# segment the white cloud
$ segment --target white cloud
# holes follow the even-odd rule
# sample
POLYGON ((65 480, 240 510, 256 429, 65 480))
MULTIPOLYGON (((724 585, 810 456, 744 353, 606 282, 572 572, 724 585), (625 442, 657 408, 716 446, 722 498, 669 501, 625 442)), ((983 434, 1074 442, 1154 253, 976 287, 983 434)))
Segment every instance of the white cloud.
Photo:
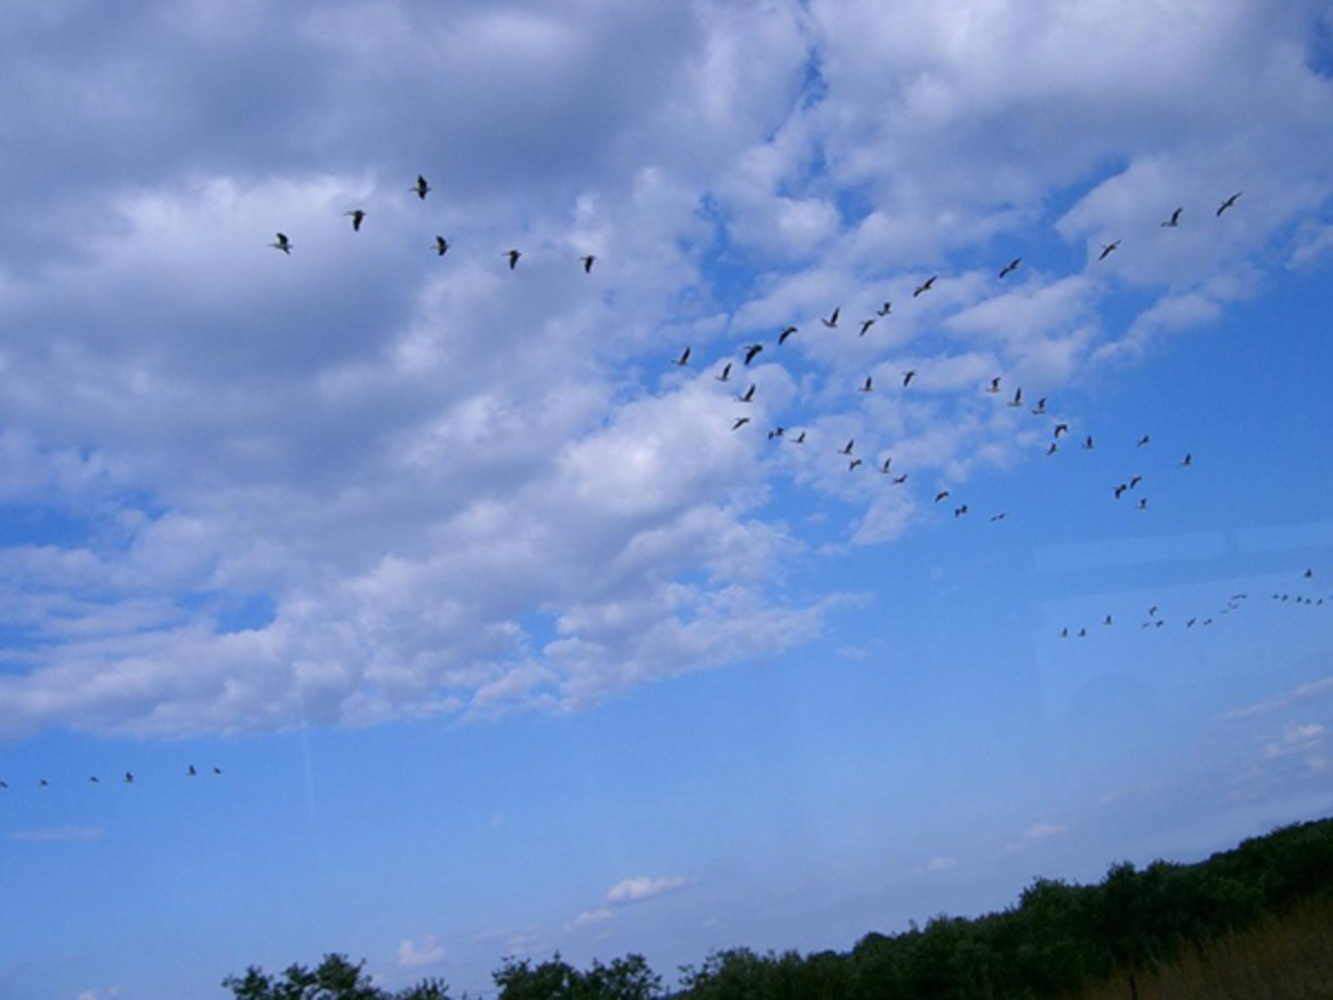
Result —
POLYGON ((607 893, 605 898, 608 905, 620 905, 643 901, 684 887, 690 884, 688 879, 680 877, 638 877, 623 880, 612 887, 607 893))
POLYGON ((398 966, 405 968, 414 968, 438 964, 445 960, 446 954, 444 948, 432 936, 426 935, 420 944, 411 939, 404 940, 400 944, 398 950, 398 966))

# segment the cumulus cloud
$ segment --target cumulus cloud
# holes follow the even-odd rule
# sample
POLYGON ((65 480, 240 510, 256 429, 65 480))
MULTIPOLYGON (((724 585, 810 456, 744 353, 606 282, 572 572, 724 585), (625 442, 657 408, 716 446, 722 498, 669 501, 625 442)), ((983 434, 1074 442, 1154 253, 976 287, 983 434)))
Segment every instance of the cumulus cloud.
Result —
POLYGON ((1271 259, 1307 267, 1327 256, 1329 83, 1298 57, 1310 12, 1231 0, 1203 23, 1176 6, 1088 3, 1072 16, 1053 0, 976 4, 966 18, 920 1, 889 12, 869 2, 699 4, 554 13, 529 2, 411 13, 336 2, 318 16, 156 7, 110 34, 83 20, 74 53, 56 47, 68 11, 14 26, 26 44, 0 70, 12 93, 44 95, 7 108, 24 140, 2 168, 10 198, 1 210, 0 497, 31 531, 0 549, 0 619, 11 667, 0 679, 0 736, 58 727, 153 738, 418 717, 482 718, 514 711, 572 711, 664 679, 787 651, 818 637, 838 596, 789 587, 794 559, 889 543, 931 520, 927 491, 1024 460, 1033 431, 978 392, 996 374, 1035 397, 1071 387, 1100 361, 1134 363, 1163 337, 1208 323, 1261 288, 1271 259), (770 501, 791 483, 849 511, 837 544, 813 547, 770 501), (114 38, 155 37, 130 75, 114 38), (873 471, 889 458, 912 477, 893 493, 873 471), (852 438, 865 467, 853 474, 836 450, 852 438), (435 185, 425 202, 408 190, 419 170, 435 185), (283 64, 281 79, 223 68, 283 64), (1242 208, 1216 218, 1218 199, 1238 190, 1242 208), (1107 305, 1124 288, 1133 292, 1132 316, 1107 305), (747 368, 738 349, 762 341, 766 351, 747 368), (268 247, 279 229, 293 240, 290 257, 268 247), (1097 247, 1117 238, 1124 249, 1097 263, 1097 247), (342 214, 355 206, 368 212, 359 233, 342 214), (1001 282, 995 262, 1029 258, 1001 282), (443 230, 454 247, 441 258, 430 247, 443 230), (1159 225, 1180 204, 1188 226, 1159 225), (501 255, 513 245, 524 255, 512 272, 501 255), (690 367, 669 365, 689 345, 690 367))
POLYGON ((398 966, 405 968, 416 968, 429 965, 434 965, 444 961, 446 954, 442 945, 438 944, 432 936, 426 935, 419 944, 412 939, 408 939, 401 942, 398 949, 398 966))

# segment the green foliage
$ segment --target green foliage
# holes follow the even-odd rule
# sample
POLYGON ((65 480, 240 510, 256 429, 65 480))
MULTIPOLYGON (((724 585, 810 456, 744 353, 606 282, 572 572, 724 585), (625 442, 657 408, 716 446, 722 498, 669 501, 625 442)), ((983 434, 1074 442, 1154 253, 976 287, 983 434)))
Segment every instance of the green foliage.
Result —
POLYGON ((562 960, 558 951, 552 959, 535 965, 528 959, 506 958, 501 968, 491 974, 502 1000, 650 1000, 661 995, 661 981, 641 955, 633 954, 613 960, 608 966, 596 960, 587 972, 581 972, 562 960))
POLYGON ((410 989, 392 994, 375 987, 369 976, 364 973, 364 961, 354 965, 343 955, 332 953, 327 955, 314 971, 300 964, 292 964, 278 977, 266 975, 260 967, 250 966, 243 977, 228 976, 221 985, 231 990, 236 1000, 449 1000, 448 987, 443 980, 425 980, 410 989))

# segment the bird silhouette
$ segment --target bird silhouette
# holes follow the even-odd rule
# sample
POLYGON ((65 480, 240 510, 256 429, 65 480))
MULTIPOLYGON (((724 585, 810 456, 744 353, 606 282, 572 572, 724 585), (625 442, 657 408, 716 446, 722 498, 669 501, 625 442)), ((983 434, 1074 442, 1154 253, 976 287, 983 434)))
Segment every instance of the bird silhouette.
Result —
POLYGON ((276 232, 276 242, 269 244, 272 247, 278 249, 288 255, 290 255, 293 244, 285 234, 281 232, 276 232))
POLYGON ((751 421, 749 417, 741 417, 736 419, 732 426, 732 431, 735 431, 751 421))
POLYGON ((1007 405, 1011 407, 1021 407, 1023 404, 1022 395, 1023 391, 1020 386, 1016 391, 1013 398, 1007 405))
POLYGON ((901 485, 905 483, 909 474, 903 473, 891 479, 891 485, 901 485))
POLYGON ((586 274, 590 273, 596 259, 596 255, 588 254, 580 257, 579 260, 582 262, 585 273, 586 274))
POLYGON ((1006 277, 1011 273, 1017 269, 1021 262, 1022 257, 1015 257, 998 272, 998 277, 1002 279, 1006 277))
POLYGON ((938 503, 949 497, 950 493, 947 489, 938 491, 933 502, 938 503))
POLYGON ((1170 228, 1174 228, 1178 227, 1183 208, 1178 206, 1172 213, 1168 219, 1160 223, 1160 227, 1170 228))
POLYGON ((853 458, 849 463, 848 471, 852 471, 863 464, 862 458, 853 458))
POLYGON ((892 306, 891 302, 887 301, 877 310, 877 316, 882 317, 888 316, 892 310, 892 306))
POLYGON ((1088 435, 1082 445, 1083 450, 1091 450, 1094 448, 1094 444, 1092 435, 1088 435))
POLYGON ((751 384, 744 394, 737 397, 738 401, 745 403, 751 403, 755 395, 757 387, 755 384, 751 384))
POLYGON ((187 777, 193 777, 197 775, 197 771, 193 765, 188 765, 187 770, 187 777))
POLYGON ((990 384, 986 391, 993 394, 998 394, 1000 390, 1001 378, 999 375, 991 379, 990 384))
POLYGON ((687 346, 679 357, 673 360, 673 364, 677 366, 684 367, 688 365, 689 360, 691 353, 691 347, 687 346))
POLYGON ((868 318, 862 322, 859 335, 863 337, 876 321, 875 318, 868 318))
POLYGON ((511 249, 503 255, 508 259, 509 267, 512 271, 515 269, 518 262, 522 255, 520 251, 516 249, 511 249))
POLYGON ((359 232, 366 215, 366 211, 359 209, 353 209, 342 214, 351 217, 353 229, 359 232))
POLYGON ((444 256, 450 246, 447 240, 442 236, 437 235, 435 238, 434 248, 438 256, 444 256))
POLYGON ((778 340, 778 345, 780 346, 793 335, 798 332, 798 328, 793 325, 785 328, 780 334, 778 340))
POLYGON ((1117 249, 1121 242, 1121 240, 1117 239, 1111 243, 1103 245, 1103 247, 1098 258, 1098 262, 1104 260, 1113 252, 1117 249))
POLYGON ((969 512, 969 508, 966 503, 955 508, 954 513, 954 517, 957 518, 969 512))
POLYGON ((850 456, 854 446, 854 439, 849 439, 845 447, 839 450, 839 454, 850 456))
POLYGON ((916 376, 917 372, 914 370, 909 370, 902 373, 903 380, 902 383, 903 387, 907 387, 916 376))
POLYGON ((1038 401, 1036 405, 1031 412, 1034 415, 1044 415, 1046 412, 1046 397, 1042 397, 1038 401))
POLYGON ((762 352, 763 348, 763 344, 751 344, 746 350, 744 358, 744 364, 748 367, 758 354, 762 352))
POLYGON ((887 457, 879 469, 880 474, 887 474, 890 472, 892 463, 892 457, 887 457))
POLYGON ((796 438, 788 439, 790 443, 797 444, 804 444, 806 439, 806 432, 802 430, 796 438))
POLYGON ((828 328, 836 328, 837 326, 840 313, 840 307, 836 307, 828 318, 821 318, 821 322, 828 328))
POLYGON ((1138 447, 1147 446, 1150 442, 1150 437, 1148 434, 1144 434, 1141 438, 1138 439, 1137 444, 1138 447))
POLYGON ((934 284, 937 279, 938 275, 933 275, 923 283, 915 288, 913 295, 914 298, 919 296, 925 292, 931 290, 934 284))
POLYGON ((1223 213, 1234 206, 1243 192, 1237 192, 1227 198, 1221 203, 1216 211, 1216 217, 1220 217, 1223 213))
POLYGON ((417 194, 420 199, 424 200, 427 194, 431 189, 424 175, 418 174, 415 185, 409 189, 417 194))
POLYGON ((1192 464, 1192 454, 1186 453, 1182 460, 1180 461, 1179 466, 1183 468, 1190 467, 1192 464))
POLYGON ((729 382, 732 368, 732 362, 727 362, 722 369, 721 373, 715 376, 716 380, 723 383, 729 382))
POLYGON ((861 386, 858 387, 858 391, 865 393, 873 392, 873 380, 872 376, 867 376, 861 386))
POLYGON ((134 776, 131 771, 126 771, 123 780, 124 783, 131 784, 135 781, 134 776))

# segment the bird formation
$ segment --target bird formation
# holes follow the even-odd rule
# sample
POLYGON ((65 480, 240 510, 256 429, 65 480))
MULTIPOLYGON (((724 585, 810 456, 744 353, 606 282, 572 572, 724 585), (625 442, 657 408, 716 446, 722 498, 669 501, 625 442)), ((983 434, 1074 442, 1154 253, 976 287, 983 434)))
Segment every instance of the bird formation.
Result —
MULTIPOLYGON (((120 778, 119 783, 127 785, 136 784, 136 773, 127 769, 120 778)), ((192 764, 188 764, 184 772, 185 778, 196 778, 203 772, 192 764)), ((50 779, 44 776, 38 778, 35 782, 36 787, 43 789, 53 787, 50 779)), ((99 785, 103 783, 100 777, 96 773, 87 777, 83 784, 99 785)), ((209 770, 210 776, 217 777, 223 774, 222 768, 214 764, 209 770)), ((0 792, 9 791, 12 785, 6 780, 0 779, 0 792)))
MULTIPOLYGON (((288 235, 280 231, 275 234, 275 241, 268 245, 290 257, 296 245, 288 235)), ((360 207, 347 210, 342 214, 350 218, 353 231, 359 233, 369 213, 360 207)), ((424 175, 418 174, 416 181, 408 190, 416 194, 423 202, 432 188, 424 175)), ((439 257, 444 257, 452 245, 444 236, 436 235, 430 246, 439 257)), ((501 255, 507 260, 510 271, 516 270, 519 260, 525 255, 520 250, 511 248, 501 255)), ((589 253, 581 255, 577 258, 585 274, 591 274, 597 255, 589 253)))
MULTIPOLYGON (((1007 377, 1002 374, 993 377, 982 387, 986 393, 1003 399, 1007 408, 1028 411, 1033 417, 1042 418, 1051 416, 1046 395, 1031 405, 1026 401, 1024 386, 1006 386, 1007 377)), ((749 368, 766 348, 765 343, 749 343, 743 348, 739 359, 725 359, 715 380, 728 383, 737 364, 749 368)), ((869 466, 860 456, 851 454, 849 447, 836 450, 846 462, 846 472, 855 472, 864 468, 875 469, 886 475, 891 458, 880 453, 869 466)), ((1144 480, 1143 474, 1135 469, 1120 480, 1109 485, 1108 492, 1116 501, 1138 491, 1144 480)), ((1053 420, 1051 436, 1043 446, 1043 454, 1051 458, 1061 452, 1062 438, 1072 432, 1068 420, 1053 420)), ((893 302, 886 299, 873 315, 859 320, 858 339, 868 336, 878 321, 893 314, 893 302)), ((796 445, 806 442, 806 433, 790 434, 780 428, 768 431, 768 441, 796 445)), ((873 374, 866 374, 852 388, 860 395, 869 395, 882 391, 873 374)), ((932 291, 942 276, 932 274, 913 286, 911 298, 916 299, 932 291)), ((821 326, 829 331, 837 331, 842 317, 840 304, 819 319, 821 326)), ((751 380, 746 391, 733 397, 740 404, 753 404, 761 392, 760 382, 751 380)), ((780 329, 774 346, 782 348, 801 331, 797 324, 790 323, 780 329)), ((997 280, 1005 280, 1021 266, 1023 258, 1016 255, 996 271, 997 280)), ((902 370, 898 390, 909 390, 919 375, 918 367, 902 370)), ((729 426, 732 432, 741 432, 754 425, 752 416, 746 414, 733 417, 729 426)), ((1172 229, 1182 226, 1184 206, 1174 209, 1161 225, 1172 229)), ((1084 429, 1077 449, 1089 452, 1096 450, 1098 440, 1084 429)), ((1120 248, 1123 240, 1116 239, 1103 245, 1096 259, 1101 262, 1120 248)), ((688 346, 672 360, 676 366, 686 367, 692 359, 692 349, 688 346)), ((1148 511, 1148 498, 1139 492, 1128 506, 1137 511, 1148 511)), ((1222 202, 1215 214, 1219 216, 1235 205, 1240 196, 1238 192, 1222 202)), ((1192 468, 1194 459, 1192 453, 1185 453, 1176 464, 1182 469, 1192 468)), ((960 503, 953 508, 954 518, 961 518, 972 510, 967 503, 960 503)), ((894 486, 905 482, 908 474, 900 473, 888 479, 894 486)), ((1150 444, 1151 436, 1145 433, 1135 442, 1140 449, 1150 444)), ((1009 516, 1005 510, 990 516, 991 523, 1001 522, 1009 516)))
MULTIPOLYGON (((1232 615, 1242 610, 1249 599, 1249 593, 1237 592, 1227 596, 1220 607, 1210 611, 1201 611, 1193 609, 1174 618, 1167 617, 1157 603, 1149 606, 1139 624, 1139 630, 1155 631, 1172 626, 1186 630, 1204 629, 1221 622, 1224 616, 1232 615)), ((1272 600, 1310 607, 1321 607, 1325 605, 1325 597, 1286 593, 1272 593, 1272 600)), ((1059 635, 1061 639, 1078 638, 1087 639, 1092 633, 1087 625, 1075 626, 1065 625, 1060 628, 1059 635)), ((1112 626, 1116 619, 1108 612, 1100 622, 1102 628, 1112 626)), ((1307 569, 1301 579, 1313 579, 1313 570, 1307 569)), ((1333 596, 1329 596, 1327 605, 1333 609, 1333 596)))

